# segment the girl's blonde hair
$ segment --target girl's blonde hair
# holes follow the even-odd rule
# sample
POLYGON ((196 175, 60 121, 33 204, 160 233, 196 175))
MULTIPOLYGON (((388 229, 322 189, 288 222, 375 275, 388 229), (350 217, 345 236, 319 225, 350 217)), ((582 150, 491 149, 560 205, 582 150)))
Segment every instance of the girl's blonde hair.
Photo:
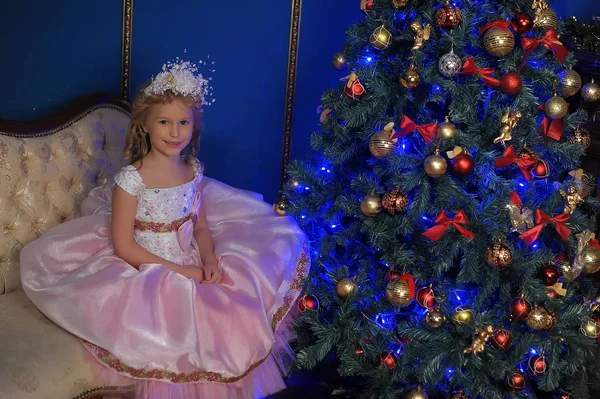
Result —
POLYGON ((144 89, 152 82, 146 82, 138 92, 133 103, 131 121, 127 131, 125 140, 126 144, 124 151, 126 159, 129 159, 132 164, 143 158, 151 149, 151 143, 148 133, 144 131, 143 125, 146 119, 150 107, 159 104, 169 103, 175 100, 180 100, 186 105, 192 107, 194 115, 194 124, 191 141, 182 152, 184 156, 186 163, 191 164, 196 161, 196 152, 199 145, 200 132, 201 128, 201 102, 190 97, 168 91, 158 94, 148 95, 144 93, 144 89))

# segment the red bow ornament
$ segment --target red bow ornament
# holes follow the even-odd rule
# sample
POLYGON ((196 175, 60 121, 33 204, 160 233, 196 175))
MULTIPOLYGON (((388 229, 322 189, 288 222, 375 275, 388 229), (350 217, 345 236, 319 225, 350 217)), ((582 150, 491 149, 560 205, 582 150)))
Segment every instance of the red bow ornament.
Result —
MULTIPOLYGON (((558 119, 552 119, 547 116, 545 116, 540 126, 540 130, 543 137, 547 138, 547 137, 551 138, 556 141, 560 141, 564 130, 564 118, 558 119)), ((538 111, 544 112, 544 105, 538 105, 538 111)), ((566 105, 569 107, 569 104, 566 105)))
POLYGON ((522 47, 526 52, 522 61, 518 69, 522 69, 527 59, 536 48, 541 44, 551 50, 560 62, 564 63, 568 55, 569 51, 558 39, 558 37, 554 29, 549 29, 541 39, 526 37, 521 38, 521 43, 522 47))
POLYGON ((532 180, 533 176, 530 170, 536 163, 537 161, 534 157, 517 157, 513 147, 511 144, 504 152, 502 158, 496 159, 495 166, 497 168, 501 168, 516 163, 523 175, 526 180, 532 180))
POLYGON ((564 241, 568 240, 571 230, 565 224, 569 218, 569 214, 561 214, 553 218, 551 218, 541 210, 537 209, 535 213, 536 217, 536 226, 528 230, 519 236, 519 237, 529 245, 536 241, 544 227, 550 222, 553 222, 557 231, 564 241))
POLYGON ((421 234, 435 242, 440 239, 448 228, 451 225, 466 238, 471 239, 475 237, 475 234, 462 226, 468 223, 468 221, 465 212, 461 209, 455 216, 454 220, 450 220, 446 214, 446 210, 442 210, 435 219, 436 226, 434 226, 421 234))
POLYGON ((496 27, 504 31, 509 31, 509 27, 513 24, 509 21, 497 20, 498 21, 490 22, 488 23, 481 28, 479 32, 480 36, 482 34, 493 27, 496 27))
POLYGON ((437 130, 437 124, 418 125, 413 121, 405 115, 404 115, 401 121, 400 126, 400 130, 393 135, 391 139, 396 139, 403 136, 407 135, 416 130, 418 131, 428 145, 432 141, 436 134, 437 130))
POLYGON ((501 82, 497 79, 490 77, 495 70, 492 68, 478 68, 475 62, 473 57, 469 57, 465 62, 459 74, 468 76, 472 76, 479 75, 487 86, 493 88, 498 88, 501 82))

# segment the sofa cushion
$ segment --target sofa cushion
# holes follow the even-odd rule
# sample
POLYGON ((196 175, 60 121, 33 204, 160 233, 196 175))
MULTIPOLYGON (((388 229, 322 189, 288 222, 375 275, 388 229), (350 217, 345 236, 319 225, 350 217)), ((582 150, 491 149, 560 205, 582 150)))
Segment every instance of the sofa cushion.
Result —
POLYGON ((101 104, 88 109, 54 130, 40 133, 13 134, 0 132, 0 294, 21 288, 18 264, 20 249, 49 228, 63 221, 80 215, 80 203, 90 189, 109 180, 124 163, 123 153, 125 133, 130 119, 128 113, 119 107, 108 104, 101 104))

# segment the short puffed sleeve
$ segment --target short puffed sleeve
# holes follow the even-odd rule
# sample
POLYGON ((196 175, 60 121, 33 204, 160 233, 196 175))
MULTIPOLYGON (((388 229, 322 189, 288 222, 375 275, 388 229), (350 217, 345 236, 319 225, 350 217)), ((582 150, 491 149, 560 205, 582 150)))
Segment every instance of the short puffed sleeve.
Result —
POLYGON ((125 191, 133 196, 137 196, 141 191, 145 189, 145 186, 141 177, 135 166, 129 165, 122 168, 114 177, 115 183, 125 191))

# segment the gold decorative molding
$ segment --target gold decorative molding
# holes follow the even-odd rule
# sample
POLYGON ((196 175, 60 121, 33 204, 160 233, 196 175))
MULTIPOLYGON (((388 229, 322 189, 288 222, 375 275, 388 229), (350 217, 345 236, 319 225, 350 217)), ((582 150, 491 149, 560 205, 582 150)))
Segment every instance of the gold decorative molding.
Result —
POLYGON ((121 94, 124 99, 128 100, 130 95, 131 56, 132 21, 133 0, 123 0, 123 15, 122 38, 122 50, 121 73, 121 94))
POLYGON ((293 124, 293 117, 295 93, 298 55, 301 14, 302 0, 292 0, 289 47, 288 52, 288 62, 286 84, 285 113, 284 118, 284 128, 282 150, 281 185, 285 184, 287 166, 290 161, 291 144, 293 124))

